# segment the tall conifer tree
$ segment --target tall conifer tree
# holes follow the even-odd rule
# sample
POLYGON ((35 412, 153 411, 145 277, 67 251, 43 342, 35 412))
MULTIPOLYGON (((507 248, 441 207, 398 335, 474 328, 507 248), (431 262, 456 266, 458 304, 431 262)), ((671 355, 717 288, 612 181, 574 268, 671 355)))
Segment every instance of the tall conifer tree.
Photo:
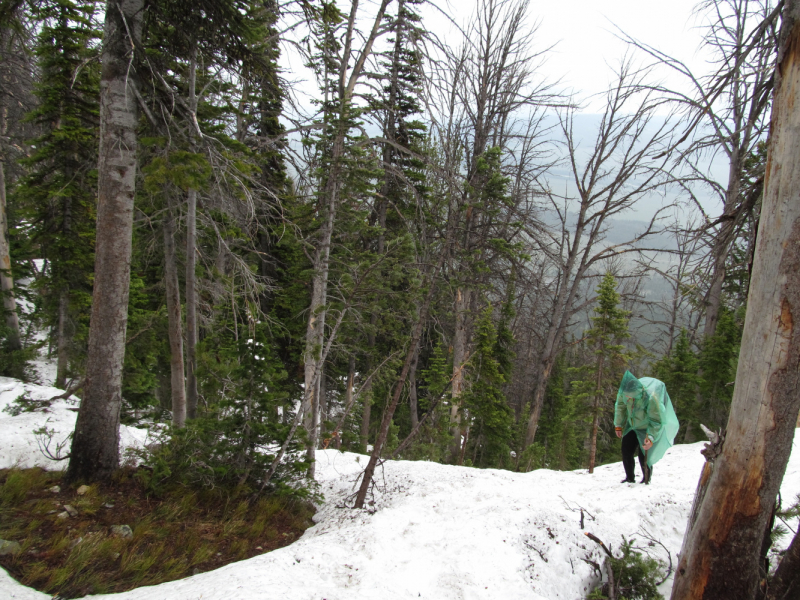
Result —
POLYGON ((45 260, 45 268, 39 281, 45 320, 57 338, 57 387, 65 387, 70 361, 83 357, 87 335, 94 255, 99 81, 99 65, 93 60, 99 36, 94 20, 95 3, 90 1, 50 0, 37 4, 35 16, 41 23, 36 52, 42 78, 35 92, 40 104, 28 117, 43 130, 43 134, 33 141, 34 152, 25 162, 30 171, 18 190, 25 214, 32 224, 33 238, 45 260))
POLYGON ((589 436, 589 472, 592 473, 597 460, 597 440, 602 420, 610 414, 609 409, 616 397, 616 388, 623 368, 630 358, 622 341, 630 336, 628 329, 629 312, 619 308, 619 295, 616 290, 616 281, 612 273, 606 273, 597 290, 597 305, 591 318, 593 326, 586 333, 587 345, 592 352, 590 362, 579 370, 582 374, 580 380, 573 382, 572 400, 584 403, 587 409, 587 416, 591 421, 589 436))

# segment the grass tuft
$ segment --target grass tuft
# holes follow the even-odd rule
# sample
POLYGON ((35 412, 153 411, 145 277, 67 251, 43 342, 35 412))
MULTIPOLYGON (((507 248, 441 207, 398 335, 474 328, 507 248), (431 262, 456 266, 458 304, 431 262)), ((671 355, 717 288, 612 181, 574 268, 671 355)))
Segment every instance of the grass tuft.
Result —
POLYGON ((273 497, 254 500, 218 489, 195 491, 177 485, 156 497, 148 493, 133 469, 121 470, 108 485, 93 485, 82 495, 60 483, 60 474, 36 469, 0 470, 0 538, 19 542, 23 550, 16 555, 0 557, 0 564, 20 582, 43 592, 65 598, 77 598, 88 594, 117 593, 146 585, 153 585, 206 571, 286 545, 297 539, 312 523, 313 507, 305 502, 273 497), (129 524, 134 534, 130 539, 112 536, 111 526, 129 524), (77 510, 77 516, 64 519, 57 516, 65 511, 65 504, 77 510), (50 491, 56 484, 63 488, 58 492, 50 491))

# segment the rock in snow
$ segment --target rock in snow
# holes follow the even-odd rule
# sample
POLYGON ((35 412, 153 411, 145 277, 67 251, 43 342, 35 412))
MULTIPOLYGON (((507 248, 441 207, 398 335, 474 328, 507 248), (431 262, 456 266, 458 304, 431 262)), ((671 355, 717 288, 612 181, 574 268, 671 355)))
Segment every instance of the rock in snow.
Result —
MULTIPOLYGON (((583 534, 590 531, 616 550, 624 537, 642 539, 646 533, 666 544, 675 564, 703 459, 700 444, 674 446, 656 466, 651 486, 618 483, 623 474, 621 463, 598 467, 594 474, 541 470, 525 474, 440 465, 426 462, 389 461, 377 472, 375 494, 367 512, 343 508, 355 491, 357 477, 368 458, 332 450, 318 451, 317 475, 325 500, 315 518, 316 524, 291 546, 181 580, 113 595, 91 596, 111 600, 210 600, 236 598, 240 600, 317 600, 426 598, 430 599, 577 600, 584 597, 598 579, 582 558, 601 561, 600 549, 583 534), (584 530, 580 529, 580 509, 584 509, 584 530)), ((800 492, 800 440, 796 440, 781 492, 786 503, 800 492)), ((50 596, 23 587, 0 569, 0 597, 22 600, 47 600, 50 596)), ((6 420, 18 418, 0 412, 0 456, 6 457, 8 445, 20 449, 23 440, 6 437, 6 420)), ((40 460, 16 450, 19 459, 30 465, 40 460)), ((668 598, 671 578, 660 589, 668 598)), ((666 552, 654 547, 654 554, 666 560, 666 552)), ((56 409, 50 414, 39 414, 41 420, 59 413, 56 409)))

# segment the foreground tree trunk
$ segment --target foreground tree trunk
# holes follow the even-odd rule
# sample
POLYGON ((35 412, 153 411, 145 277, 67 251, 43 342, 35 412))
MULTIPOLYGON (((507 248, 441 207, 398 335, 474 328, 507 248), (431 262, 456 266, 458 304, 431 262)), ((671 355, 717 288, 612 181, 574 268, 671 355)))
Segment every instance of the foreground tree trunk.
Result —
POLYGON ((119 466, 119 428, 122 378, 128 310, 137 142, 136 132, 137 109, 132 88, 137 85, 131 65, 133 49, 140 45, 144 0, 121 0, 107 5, 102 57, 97 224, 95 275, 84 394, 77 419, 68 469, 65 477, 68 482, 106 480, 119 466))
POLYGON ((165 213, 163 226, 165 263, 164 270, 170 351, 172 418, 173 424, 177 427, 183 427, 185 423, 187 408, 186 402, 181 307, 176 251, 174 236, 174 216, 170 206, 165 213))
MULTIPOLYGON (((0 292, 2 296, 4 309, 6 314, 5 319, 8 332, 7 344, 10 350, 21 350, 21 339, 15 299, 13 292, 13 278, 11 273, 10 244, 7 236, 6 193, 4 162, 4 158, 0 158, 0 292)), ((6 132, 6 107, 0 107, 0 134, 4 136, 6 132)))
POLYGON ((800 111, 795 106, 800 85, 800 0, 793 0, 785 4, 781 45, 778 58, 762 212, 732 406, 722 453, 717 460, 694 526, 687 534, 672 593, 672 599, 755 598, 759 584, 759 553, 763 535, 786 468, 800 406, 800 327, 793 322, 800 319, 800 111))

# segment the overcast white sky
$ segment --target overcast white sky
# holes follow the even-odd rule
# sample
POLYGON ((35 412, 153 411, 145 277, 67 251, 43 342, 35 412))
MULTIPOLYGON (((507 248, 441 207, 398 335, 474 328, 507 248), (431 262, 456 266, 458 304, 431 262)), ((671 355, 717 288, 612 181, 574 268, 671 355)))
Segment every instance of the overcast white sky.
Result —
MULTIPOLYGON (((687 63, 697 74, 706 71, 705 58, 698 50, 701 42, 701 33, 698 27, 703 21, 693 13, 697 0, 530 0, 529 24, 538 23, 538 48, 543 49, 555 45, 542 68, 550 80, 561 80, 565 89, 571 90, 581 98, 604 91, 613 78, 613 68, 625 54, 627 46, 615 36, 615 25, 628 34, 687 63)), ((422 9, 425 27, 433 31, 442 39, 458 39, 447 18, 431 7, 422 9)), ((477 0, 439 0, 438 4, 458 23, 467 22, 477 0)), ((588 102, 586 112, 599 112, 598 102, 588 102)), ((676 85, 681 85, 677 80, 669 80, 676 85)))
MULTIPOLYGON (((626 52, 627 46, 615 36, 615 25, 630 35, 689 64, 696 73, 706 72, 705 59, 699 51, 701 35, 698 27, 703 21, 692 13, 698 0, 530 0, 529 21, 530 26, 539 23, 536 48, 540 51, 553 46, 542 68, 544 76, 550 81, 561 80, 563 90, 570 90, 582 99, 603 92, 612 80, 614 68, 626 52)), ((460 25, 467 22, 478 0, 433 0, 440 10, 427 5, 420 8, 425 26, 442 40, 459 43, 460 36, 443 12, 460 25)), ((305 79, 311 77, 290 47, 286 47, 282 60, 287 79, 305 79)), ((362 27, 368 27, 369 15, 374 14, 375 0, 362 0, 360 12, 364 19, 362 27)), ((598 100, 586 102, 584 111, 591 113, 601 112, 598 100)), ((317 93, 313 84, 306 89, 311 96, 317 93)), ((667 80, 671 85, 680 85, 680 80, 667 80)))
MULTIPOLYGON (((710 68, 701 49, 703 17, 695 14, 696 0, 530 0, 528 20, 530 26, 538 25, 534 49, 542 51, 552 46, 541 68, 541 75, 550 82, 560 81, 559 90, 573 93, 586 115, 599 114, 604 106, 602 94, 613 80, 615 68, 630 47, 618 38, 618 28, 634 38, 683 61, 698 75, 708 72, 710 68)), ((466 24, 479 0, 432 0, 441 10, 428 6, 420 7, 424 26, 443 41, 459 44, 462 37, 443 12, 458 24, 466 24)), ((298 55, 288 48, 282 59, 285 77, 290 80, 311 79, 311 73, 304 68, 298 55)), ((369 28, 378 0, 360 0, 361 28, 369 28)), ((686 91, 685 82, 666 69, 658 73, 659 81, 686 91)), ((297 90, 305 90, 307 96, 298 100, 312 112, 317 108, 305 103, 318 94, 315 84, 309 81, 297 90)), ((639 218, 648 218, 656 206, 654 202, 650 210, 639 210, 639 218)), ((640 54, 640 65, 650 59, 640 54)), ((350 3, 341 0, 342 8, 350 3)))

